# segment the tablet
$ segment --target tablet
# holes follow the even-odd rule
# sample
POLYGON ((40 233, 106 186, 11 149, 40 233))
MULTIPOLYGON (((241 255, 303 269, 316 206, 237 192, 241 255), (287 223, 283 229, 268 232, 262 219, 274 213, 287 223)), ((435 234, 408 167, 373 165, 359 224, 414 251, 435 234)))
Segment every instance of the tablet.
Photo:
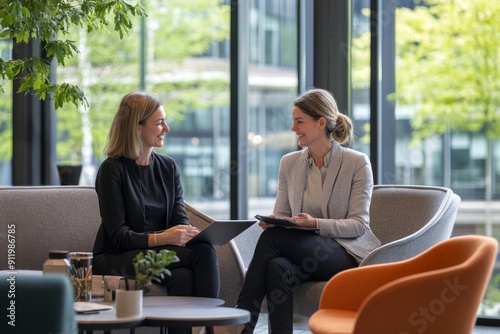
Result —
POLYGON ((315 231, 320 230, 317 228, 313 228, 303 227, 296 224, 288 220, 284 219, 275 218, 267 216, 257 215, 255 215, 255 218, 266 223, 289 228, 305 230, 311 231, 315 231))
POLYGON ((189 241, 187 244, 195 243, 200 242, 209 243, 215 246, 221 246, 227 243, 252 225, 256 223, 256 220, 216 220, 189 241))

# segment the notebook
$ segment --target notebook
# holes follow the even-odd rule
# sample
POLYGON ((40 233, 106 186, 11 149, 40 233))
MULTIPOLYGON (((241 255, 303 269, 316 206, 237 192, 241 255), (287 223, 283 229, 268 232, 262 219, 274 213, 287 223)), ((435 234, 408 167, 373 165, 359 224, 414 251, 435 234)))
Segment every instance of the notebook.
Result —
POLYGON ((227 243, 255 223, 256 223, 256 220, 216 220, 203 230, 186 244, 190 244, 200 242, 210 243, 214 246, 221 246, 227 243))
POLYGON ((79 314, 92 314, 97 313, 100 311, 110 310, 114 308, 113 307, 109 305, 99 303, 91 302, 84 302, 76 301, 78 302, 74 302, 74 310, 79 314))

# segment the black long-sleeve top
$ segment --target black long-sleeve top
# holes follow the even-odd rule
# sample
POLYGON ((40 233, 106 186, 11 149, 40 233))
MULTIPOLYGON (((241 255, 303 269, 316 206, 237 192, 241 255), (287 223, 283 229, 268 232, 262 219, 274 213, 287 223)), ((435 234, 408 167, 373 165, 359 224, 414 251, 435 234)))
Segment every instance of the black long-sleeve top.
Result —
POLYGON ((178 167, 173 159, 153 152, 151 156, 151 161, 148 167, 149 178, 145 179, 141 170, 142 166, 138 166, 133 160, 122 157, 117 159, 109 158, 102 163, 98 172, 95 185, 99 200, 100 211, 102 222, 97 234, 93 250, 94 256, 105 253, 119 253, 133 249, 144 249, 148 247, 148 234, 153 230, 160 231, 179 224, 189 224, 183 201, 183 192, 178 167), (165 212, 157 212, 152 216, 146 213, 147 205, 151 202, 151 198, 165 198, 164 204, 165 212), (163 194, 155 192, 165 192, 163 194), (160 222, 157 217, 161 217, 160 222))

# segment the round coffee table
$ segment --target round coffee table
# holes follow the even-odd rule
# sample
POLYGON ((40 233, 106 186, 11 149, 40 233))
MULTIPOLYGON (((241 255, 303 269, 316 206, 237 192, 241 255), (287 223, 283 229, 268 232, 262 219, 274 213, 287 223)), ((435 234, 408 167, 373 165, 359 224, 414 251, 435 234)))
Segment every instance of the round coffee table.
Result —
MULTIPOLYGON (((193 327, 195 326, 206 327, 208 334, 213 333, 213 326, 218 326, 244 324, 250 321, 250 312, 234 308, 222 307, 224 301, 220 299, 197 297, 155 296, 148 296, 143 298, 143 306, 142 315, 133 317, 117 317, 115 308, 94 314, 77 314, 76 318, 80 331, 102 330, 107 331, 112 329, 129 328, 133 328, 139 326, 147 326, 164 328, 173 327, 193 327)), ((102 302, 108 305, 113 305, 113 303, 102 302)))

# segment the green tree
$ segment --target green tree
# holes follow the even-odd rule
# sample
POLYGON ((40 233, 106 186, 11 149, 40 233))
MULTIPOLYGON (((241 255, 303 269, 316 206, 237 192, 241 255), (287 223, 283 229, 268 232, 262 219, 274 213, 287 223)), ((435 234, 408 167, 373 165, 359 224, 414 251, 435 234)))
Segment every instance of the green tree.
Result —
MULTIPOLYGON (((85 33, 106 32, 122 39, 131 31, 134 17, 144 17, 146 13, 141 5, 133 4, 126 0, 62 0, 24 1, 2 0, 0 4, 0 95, 4 95, 0 100, 0 164, 10 161, 12 157, 12 80, 19 80, 20 88, 16 93, 32 94, 43 100, 51 94, 57 109, 66 108, 68 104, 78 106, 87 106, 86 92, 71 81, 56 81, 57 76, 52 71, 52 63, 56 63, 56 68, 60 69, 69 64, 80 55, 80 50, 69 32, 75 27, 82 29, 85 33), (26 43, 32 39, 40 41, 48 58, 32 57, 25 59, 11 59, 10 55, 14 43, 26 43)), ((62 133, 62 137, 69 139, 68 144, 61 148, 66 160, 73 160, 75 156, 79 156, 78 148, 82 141, 82 132, 73 132, 67 128, 62 133)), ((62 121, 66 118, 68 123, 76 125, 81 123, 79 119, 69 119, 67 114, 58 114, 62 121)), ((0 166, 0 173, 4 169, 0 166)))
POLYGON ((500 48, 498 41, 500 34, 500 2, 492 2, 484 0, 458 1, 438 0, 425 0, 429 7, 418 7, 413 10, 401 8, 397 12, 397 37, 398 63, 397 74, 398 92, 397 96, 399 104, 416 105, 418 109, 413 122, 417 139, 436 133, 443 133, 447 127, 465 131, 483 131, 488 138, 500 138, 500 126, 498 108, 500 100, 500 48))
MULTIPOLYGON (((89 33, 95 31, 103 31, 112 26, 122 39, 132 27, 131 16, 144 16, 146 11, 138 4, 131 4, 125 0, 63 0, 23 1, 3 0, 0 4, 0 38, 8 38, 14 43, 26 43, 31 39, 35 39, 41 42, 48 58, 56 61, 58 66, 64 66, 66 60, 70 59, 80 51, 72 40, 63 38, 69 33, 70 28, 75 26, 83 28, 89 33)), ((20 80, 19 92, 32 93, 44 100, 48 95, 52 93, 56 108, 60 108, 66 103, 71 102, 77 105, 86 103, 84 92, 76 85, 67 82, 59 83, 54 82, 54 76, 51 70, 51 62, 39 57, 31 57, 27 59, 16 59, 12 60, 0 58, 0 78, 12 80, 16 79, 20 80)), ((2 83, 0 80, 0 93, 4 92, 2 83)))
POLYGON ((396 27, 397 61, 397 104, 415 107, 415 114, 412 121, 414 131, 413 142, 417 142, 431 135, 441 134, 448 130, 454 130, 466 132, 481 132, 486 136, 488 150, 486 166, 486 200, 491 199, 491 173, 492 141, 500 137, 500 46, 498 42, 500 35, 500 2, 483 0, 456 1, 442 0, 426 0, 414 9, 401 8, 396 11, 397 23, 396 27))

